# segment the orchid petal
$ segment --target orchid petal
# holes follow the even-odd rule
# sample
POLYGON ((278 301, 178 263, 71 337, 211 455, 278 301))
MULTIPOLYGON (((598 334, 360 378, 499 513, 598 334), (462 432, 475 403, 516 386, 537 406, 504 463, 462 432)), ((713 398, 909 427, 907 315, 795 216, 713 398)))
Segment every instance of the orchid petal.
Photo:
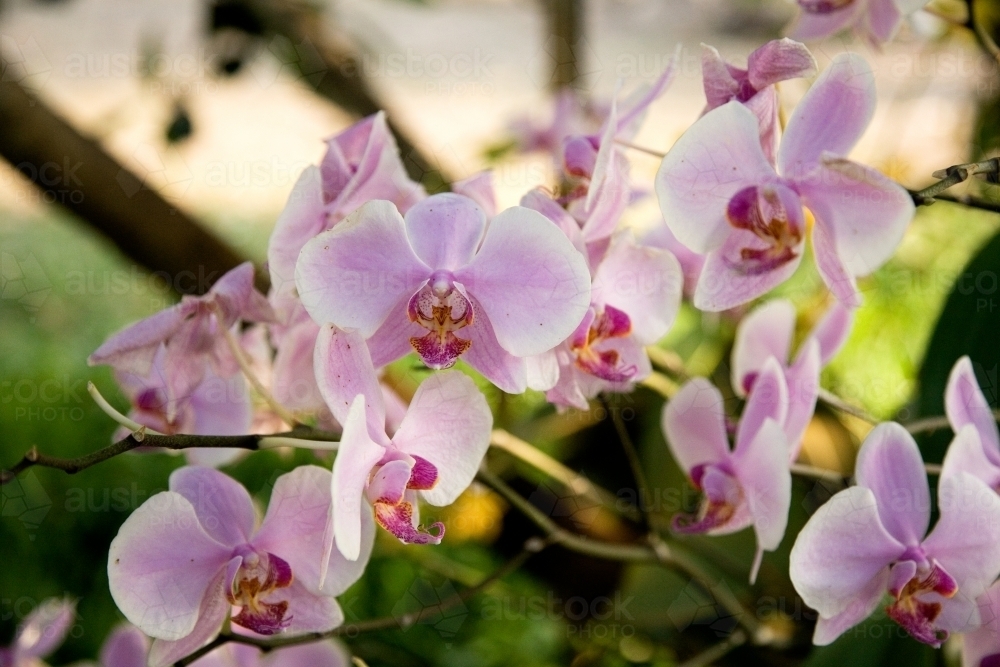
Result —
POLYGON ((653 344, 668 332, 679 311, 683 281, 681 268, 675 257, 666 251, 637 244, 629 230, 614 236, 607 253, 595 272, 593 283, 592 303, 611 305, 627 314, 631 325, 631 335, 644 344, 653 344))
MULTIPOLYGON (((527 359, 513 355, 500 345, 489 319, 477 316, 471 324, 460 331, 471 344, 462 356, 463 360, 475 369, 501 390, 510 394, 522 394, 527 387, 527 359)), ((473 299, 473 308, 478 311, 482 307, 473 299)))
MULTIPOLYGON (((281 633, 286 636, 292 636, 310 633, 326 633, 343 624, 344 618, 343 612, 334 597, 307 586, 303 581, 296 579, 288 587, 274 591, 272 595, 275 601, 279 599, 288 603, 287 612, 287 625, 281 633)), ((265 597, 264 602, 270 601, 265 597)))
MULTIPOLYGON (((332 481, 330 472, 317 466, 300 466, 276 480, 266 516, 251 544, 258 549, 278 555, 290 565, 296 580, 301 581, 308 591, 320 592, 319 583, 324 547, 323 538, 329 515, 332 511, 330 490, 332 481)), ((330 555, 322 595, 333 596, 341 594, 361 576, 369 558, 374 540, 374 525, 369 512, 362 512, 360 557, 355 561, 347 561, 335 548, 330 555)))
POLYGON ((774 180, 776 176, 761 147, 757 117, 738 101, 732 101, 707 113, 690 127, 677 141, 663 160, 656 176, 655 187, 663 217, 677 239, 693 251, 704 253, 719 247, 731 230, 725 215, 727 204, 734 194, 746 187, 774 180))
POLYGON ((131 372, 143 377, 148 376, 159 346, 179 329, 188 315, 184 307, 178 304, 133 324, 112 335, 93 353, 89 356, 87 361, 90 366, 108 364, 123 372, 131 372))
POLYGON ((352 405, 358 395, 364 396, 366 420, 370 437, 378 441, 385 439, 385 409, 376 373, 365 342, 358 333, 341 330, 331 325, 324 325, 318 334, 314 359, 316 380, 321 394, 334 417, 340 424, 345 424, 352 405))
POLYGON ((67 600, 53 598, 44 601, 31 611, 20 628, 10 649, 15 656, 14 667, 23 664, 17 660, 22 659, 30 662, 30 658, 42 658, 53 652, 62 644, 72 625, 75 618, 75 603, 67 600))
POLYGON ((812 516, 800 532, 790 553, 790 578, 796 590, 808 606, 814 609, 824 618, 831 619, 854 607, 870 593, 873 579, 880 577, 883 583, 888 584, 888 566, 906 550, 883 526, 879 518, 879 509, 874 493, 866 487, 856 486, 837 493, 812 516))
POLYGON ((1000 488, 1000 466, 988 456, 979 433, 973 424, 966 424, 957 433, 947 449, 942 466, 941 477, 949 476, 959 473, 967 473, 976 477, 992 488, 1000 488))
POLYGON ((244 487, 229 476, 212 468, 193 466, 186 466, 171 473, 169 480, 169 491, 179 494, 188 500, 194 509, 203 528, 218 543, 233 547, 248 542, 254 529, 255 515, 252 500, 244 487))
POLYGON ((813 226, 812 240, 816 266, 824 282, 839 302, 846 308, 856 308, 861 305, 861 300, 854 277, 848 270, 839 256, 832 237, 823 225, 817 224, 813 226))
POLYGON ((732 353, 732 369, 731 382, 735 393, 740 396, 746 395, 767 358, 773 357, 783 365, 788 362, 796 315, 794 307, 790 301, 783 299, 772 299, 758 307, 742 318, 736 332, 732 353))
POLYGON ((571 334, 590 305, 590 279, 586 261, 559 230, 538 212, 522 207, 513 207, 498 214, 491 222, 479 251, 471 263, 455 273, 455 278, 482 307, 482 313, 488 318, 501 347, 516 356, 531 356, 551 349, 571 334))
POLYGON ((701 63, 703 84, 708 110, 721 106, 736 97, 740 91, 740 83, 733 75, 729 67, 716 48, 702 43, 702 54, 701 63))
POLYGON ((787 124, 778 153, 779 172, 786 178, 800 179, 808 175, 819 162, 824 151, 846 157, 871 121, 876 103, 874 76, 870 66, 861 56, 851 53, 842 53, 835 57, 830 65, 818 78, 797 106, 787 124))
MULTIPOLYGON (((779 424, 785 423, 789 407, 789 393, 782 367, 774 357, 769 357, 764 363, 750 393, 738 426, 735 440, 737 449, 755 439, 758 431, 769 418, 779 424)), ((785 455, 786 461, 788 456, 787 447, 788 443, 784 443, 786 447, 785 455)))
MULTIPOLYGON (((341 554, 349 561, 360 561, 364 531, 364 521, 363 514, 372 511, 365 505, 364 492, 371 470, 383 456, 385 449, 371 438, 366 423, 366 414, 365 396, 359 394, 354 400, 346 417, 342 422, 343 430, 331 480, 331 493, 334 500, 332 515, 333 527, 332 536, 341 554)), ((321 580, 327 576, 325 565, 321 570, 321 580)))
POLYGON ((923 461, 919 450, 912 436, 900 424, 888 422, 877 425, 867 437, 859 450, 855 466, 855 477, 858 485, 869 488, 877 499, 879 513, 883 526, 895 539, 908 546, 918 545, 926 533, 930 518, 930 495, 923 461))
POLYGON ((870 0, 867 18, 867 27, 875 41, 883 43, 891 41, 902 23, 903 15, 898 4, 898 0, 870 0))
POLYGON ((748 58, 748 78, 751 85, 758 90, 785 80, 811 76, 817 71, 816 61, 805 45, 788 38, 768 42, 751 53, 748 58))
POLYGON ((208 586, 198 608, 197 623, 189 633, 178 639, 154 638, 148 658, 148 667, 168 667, 212 641, 219 633, 231 608, 225 596, 224 587, 225 570, 220 570, 208 586))
POLYGON ((848 629, 860 623, 871 615, 879 605, 885 595, 889 576, 889 567, 884 567, 857 594, 848 604, 844 610, 830 617, 819 616, 814 630, 813 644, 819 646, 829 645, 848 629))
POLYGON ((429 277, 430 271, 416 256, 407 239, 403 219, 394 205, 384 200, 373 200, 362 206, 331 230, 324 232, 307 242, 300 253, 296 269, 296 283, 301 300, 311 317, 319 324, 332 323, 342 328, 355 328, 365 338, 370 337, 385 320, 399 301, 412 295, 423 281, 429 277))
MULTIPOLYGON (((819 348, 821 367, 827 365, 843 346, 849 336, 853 322, 854 311, 846 307, 839 301, 835 301, 829 308, 815 326, 810 334, 810 338, 817 341, 819 348)), ((803 355, 804 345, 798 356, 803 355)))
POLYGON ((118 607, 128 620, 148 635, 169 640, 178 640, 192 632, 199 620, 202 600, 229 558, 230 548, 215 541, 203 527, 191 502, 179 493, 163 492, 153 496, 129 516, 110 545, 108 569, 110 591, 118 607))
POLYGON ((468 197, 452 193, 440 193, 427 198, 413 206, 404 217, 407 236, 414 251, 423 263, 432 269, 454 270, 467 264, 472 260, 486 227, 486 215, 476 202, 468 197))
POLYGON ((789 36, 794 39, 808 41, 818 40, 835 34, 858 21, 861 13, 865 8, 865 2, 853 2, 847 7, 827 13, 816 13, 801 11, 790 32, 789 36))
POLYGON ((743 249, 752 249, 765 252, 772 247, 747 230, 734 229, 719 248, 708 253, 695 290, 693 301, 696 308, 714 313, 739 306, 765 294, 791 277, 801 262, 803 243, 789 250, 791 255, 788 259, 769 268, 748 271, 743 262, 743 249))
POLYGON ((974 599, 983 593, 1000 576, 1000 549, 995 548, 1000 541, 1000 496, 979 479, 964 472, 941 477, 939 484, 939 500, 941 515, 935 527, 923 542, 923 548, 928 557, 936 559, 957 582, 964 595, 974 599))
POLYGON ((1000 466, 1000 434, 995 416, 980 387, 972 366, 969 356, 963 356, 955 364, 950 373, 945 392, 945 410, 953 430, 957 432, 969 424, 975 425, 987 457, 996 466, 1000 466))
POLYGON ((327 228, 327 215, 323 198, 322 176, 318 167, 310 165, 302 172, 294 185, 284 208, 279 215, 269 240, 267 258, 271 281, 275 295, 281 296, 293 294, 295 286, 295 267, 301 250, 305 243, 327 228))
POLYGON ((833 241, 840 259, 848 271, 855 276, 868 275, 885 263, 895 252, 914 214, 914 203, 905 189, 876 170, 851 161, 823 153, 819 167, 809 176, 797 182, 805 204, 815 214, 817 227, 823 226, 833 241))
POLYGON ((789 395, 789 409, 784 424, 784 430, 788 439, 789 449, 789 461, 793 462, 797 459, 805 432, 814 414, 820 386, 821 363, 819 345, 814 338, 806 341, 796 358, 795 363, 785 371, 789 395))
POLYGON ((451 504, 470 485, 489 446, 493 417, 485 398, 470 378, 456 371, 445 371, 433 375, 422 382, 412 400, 409 410, 392 442, 407 454, 424 458, 437 468, 438 480, 433 489, 420 492, 423 498, 433 505, 442 506, 451 504))
MULTIPOLYGON (((738 443, 732 455, 733 467, 743 491, 745 501, 752 516, 758 551, 772 551, 777 549, 785 533, 791 499, 791 474, 788 467, 788 445, 779 422, 767 418, 748 443, 738 443)), ((751 573, 750 579, 752 584, 756 576, 756 566, 751 573)))
POLYGON ((149 650, 149 639, 137 628, 130 625, 123 625, 113 630, 102 646, 100 654, 100 667, 145 667, 149 650))
POLYGON ((493 176, 492 171, 486 170, 452 184, 452 192, 472 199, 489 218, 494 217, 498 211, 495 192, 493 184, 493 176))
POLYGON ((694 378, 684 385, 676 395, 665 406, 662 417, 662 425, 668 445, 678 464, 685 473, 689 473, 698 464, 714 463, 726 460, 730 454, 725 423, 724 402, 721 392, 705 378, 694 378))
POLYGON ((962 667, 991 667, 994 663, 985 662, 985 658, 992 657, 995 661, 1000 653, 1000 582, 992 585, 978 600, 982 626, 964 635, 962 645, 962 667))

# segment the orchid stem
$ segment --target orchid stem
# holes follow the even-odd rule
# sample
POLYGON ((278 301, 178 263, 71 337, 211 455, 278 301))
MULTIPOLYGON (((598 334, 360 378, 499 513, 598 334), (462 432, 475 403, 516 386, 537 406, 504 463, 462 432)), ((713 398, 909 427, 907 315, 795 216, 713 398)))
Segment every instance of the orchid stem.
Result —
POLYGON ((616 138, 615 143, 628 148, 639 151, 658 158, 663 158, 667 155, 665 153, 641 146, 616 138))
POLYGON ((745 632, 740 630, 736 630, 725 640, 707 649, 679 665, 678 667, 704 667, 715 662, 736 648, 744 644, 748 638, 745 632))
POLYGON ((645 508, 645 500, 652 498, 649 494, 650 489, 642 465, 641 459, 622 418, 621 411, 612 407, 606 397, 602 394, 600 401, 605 410, 609 414, 629 464, 635 482, 638 499, 637 503, 642 522, 647 532, 653 533, 653 524, 649 515, 645 508))
MULTIPOLYGON (((244 351, 232 331, 228 328, 220 327, 227 344, 241 370, 256 392, 260 395, 276 414, 280 418, 292 428, 300 423, 291 412, 277 401, 257 377, 245 355, 244 351)), ((220 315, 219 320, 223 321, 220 315)))
MULTIPOLYGON (((986 174, 991 181, 996 182, 1000 171, 1000 158, 993 158, 982 161, 951 166, 946 169, 934 172, 933 177, 940 179, 937 183, 917 191, 909 191, 915 205, 929 205, 935 202, 935 197, 950 188, 966 181, 972 176, 978 174, 986 174)), ((953 200, 971 206, 979 207, 971 199, 967 201, 953 200)))
POLYGON ((11 468, 0 471, 0 486, 12 482, 22 471, 35 466, 61 470, 69 474, 74 474, 92 466, 139 447, 156 447, 172 450, 181 450, 195 448, 235 448, 253 451, 278 446, 292 446, 314 449, 332 449, 331 444, 336 435, 307 428, 300 428, 288 432, 271 435, 252 434, 231 436, 213 436, 178 434, 172 435, 152 434, 147 430, 141 439, 133 434, 97 451, 75 458, 59 458, 39 453, 34 446, 26 452, 20 461, 11 468))
MULTIPOLYGON (((579 496, 586 497, 603 506, 617 509, 618 499, 614 494, 595 484, 582 475, 574 471, 531 444, 502 429, 495 429, 491 435, 491 445, 508 453, 558 482, 566 489, 579 496)), ((627 518, 634 520, 641 520, 637 512, 627 513, 627 518)))
POLYGON ((133 420, 124 415, 112 406, 103 396, 96 387, 93 382, 88 381, 87 390, 95 402, 101 410, 119 424, 127 428, 132 432, 135 439, 141 442, 145 435, 165 435, 133 420))
POLYGON ((850 404, 826 389, 819 388, 818 398, 829 406, 844 413, 852 416, 874 425, 879 423, 879 420, 869 414, 863 409, 850 404))

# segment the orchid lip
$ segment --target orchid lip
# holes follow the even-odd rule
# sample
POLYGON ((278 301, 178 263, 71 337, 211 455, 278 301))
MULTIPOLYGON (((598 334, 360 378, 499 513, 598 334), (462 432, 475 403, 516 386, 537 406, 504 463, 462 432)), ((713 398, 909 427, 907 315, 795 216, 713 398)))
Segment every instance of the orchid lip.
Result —
POLYGON ((473 323, 475 311, 471 301, 466 297, 447 271, 438 271, 408 300, 407 311, 409 319, 429 331, 426 335, 410 337, 410 344, 429 368, 444 369, 451 367, 463 353, 471 347, 471 341, 457 337, 454 333, 473 323))
POLYGON ((628 382, 637 374, 636 365, 625 365, 621 363, 621 356, 617 350, 598 350, 594 347, 603 342, 630 335, 632 327, 630 319, 626 313, 609 305, 605 305, 599 309, 592 306, 570 339, 570 349, 576 356, 576 365, 586 372, 610 382, 628 382))
POLYGON ((290 566, 286 561, 271 553, 258 551, 247 545, 236 549, 236 554, 228 566, 226 596, 231 605, 241 607, 240 612, 231 618, 233 622, 260 634, 269 635, 278 633, 290 624, 292 618, 287 616, 288 604, 286 600, 267 600, 276 589, 286 588, 292 584, 294 577, 290 566))
POLYGON ((716 463, 706 463, 694 466, 689 473, 693 486, 704 493, 697 514, 678 514, 673 517, 671 526, 674 531, 683 534, 701 534, 725 526, 736 514, 738 508, 743 501, 743 491, 738 481, 730 471, 726 470, 727 466, 716 463))
POLYGON ((901 560, 892 567, 890 576, 900 568, 907 574, 913 574, 905 583, 897 582, 891 586, 890 592, 896 599, 886 609, 887 615, 900 625, 916 640, 937 647, 948 637, 949 632, 934 625, 942 610, 942 600, 954 597, 959 589, 957 582, 937 561, 923 559, 923 564, 919 565, 911 560, 901 560), (923 596, 935 596, 927 599, 923 596))

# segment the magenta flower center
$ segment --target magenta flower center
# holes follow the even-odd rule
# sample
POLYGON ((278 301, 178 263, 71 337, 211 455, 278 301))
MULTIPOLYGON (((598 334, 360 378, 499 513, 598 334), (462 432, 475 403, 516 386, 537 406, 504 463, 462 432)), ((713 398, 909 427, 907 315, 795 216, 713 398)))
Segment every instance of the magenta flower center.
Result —
POLYGON ((697 514, 679 514, 674 516, 671 527, 677 532, 687 534, 704 533, 727 524, 736 514, 737 510, 744 501, 744 493, 736 477, 722 466, 717 464, 701 464, 691 469, 691 479, 693 484, 703 495, 697 514))
POLYGON ((828 14, 848 7, 853 4, 856 0, 798 0, 799 4, 805 12, 812 14, 828 14))
MULTIPOLYGON (((438 478, 437 468, 423 457, 411 456, 414 462, 404 486, 390 481, 378 487, 369 486, 369 499, 373 505, 376 523, 406 544, 439 544, 445 531, 444 523, 436 522, 427 531, 418 526, 414 526, 414 506, 407 498, 406 491, 430 490, 436 485, 438 478)), ((377 476, 381 465, 373 469, 373 477, 377 476)))
POLYGON ((605 305, 598 311, 593 305, 570 339, 570 348, 576 357, 576 365, 583 370, 595 376, 611 382, 626 382, 636 375, 637 369, 634 365, 624 365, 619 352, 613 349, 598 349, 599 345, 617 338, 627 337, 631 332, 631 322, 627 314, 609 305, 605 305))
MULTIPOLYGON (((886 608, 887 614, 917 640, 938 647, 948 636, 948 632, 936 627, 934 623, 942 611, 941 600, 953 597, 958 591, 957 582, 935 561, 931 561, 929 565, 917 569, 916 573, 896 591, 889 591, 894 594, 895 601, 886 608)), ((896 563, 893 568, 906 567, 910 563, 896 563)))
POLYGON ((768 272, 794 259, 797 255, 797 250, 803 239, 804 231, 801 221, 801 205, 796 194, 784 186, 751 186, 737 192, 727 204, 726 217, 732 227, 753 233, 755 242, 741 249, 739 267, 745 274, 752 275, 768 272))
POLYGON ((291 568, 287 562, 273 554, 244 547, 239 554, 242 560, 235 572, 231 573, 227 590, 227 599, 232 605, 241 607, 239 613, 232 618, 232 622, 263 635, 270 635, 279 632, 289 624, 291 618, 287 616, 288 602, 284 600, 275 600, 273 594, 277 589, 286 588, 294 581, 291 568))
POLYGON ((451 277, 447 272, 439 271, 410 299, 407 310, 409 319, 428 330, 427 335, 410 337, 410 344, 429 368, 444 369, 451 367, 471 345, 471 341, 457 337, 454 333, 471 324, 474 318, 474 309, 470 300, 457 289, 451 277))

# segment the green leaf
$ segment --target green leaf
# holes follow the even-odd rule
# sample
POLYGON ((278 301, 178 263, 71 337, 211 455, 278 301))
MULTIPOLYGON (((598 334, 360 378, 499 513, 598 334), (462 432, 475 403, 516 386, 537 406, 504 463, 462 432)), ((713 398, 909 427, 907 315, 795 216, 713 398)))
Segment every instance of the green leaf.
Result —
MULTIPOLYGON (((960 357, 967 355, 971 358, 978 380, 990 405, 997 406, 997 373, 1000 362, 1000 344, 997 339, 1000 332, 1000 233, 988 242, 960 273, 946 302, 929 344, 919 376, 920 392, 917 410, 921 416, 944 415, 944 391, 951 368, 960 357)), ((921 439, 921 447, 926 461, 940 462, 952 434, 946 429, 921 439)))

